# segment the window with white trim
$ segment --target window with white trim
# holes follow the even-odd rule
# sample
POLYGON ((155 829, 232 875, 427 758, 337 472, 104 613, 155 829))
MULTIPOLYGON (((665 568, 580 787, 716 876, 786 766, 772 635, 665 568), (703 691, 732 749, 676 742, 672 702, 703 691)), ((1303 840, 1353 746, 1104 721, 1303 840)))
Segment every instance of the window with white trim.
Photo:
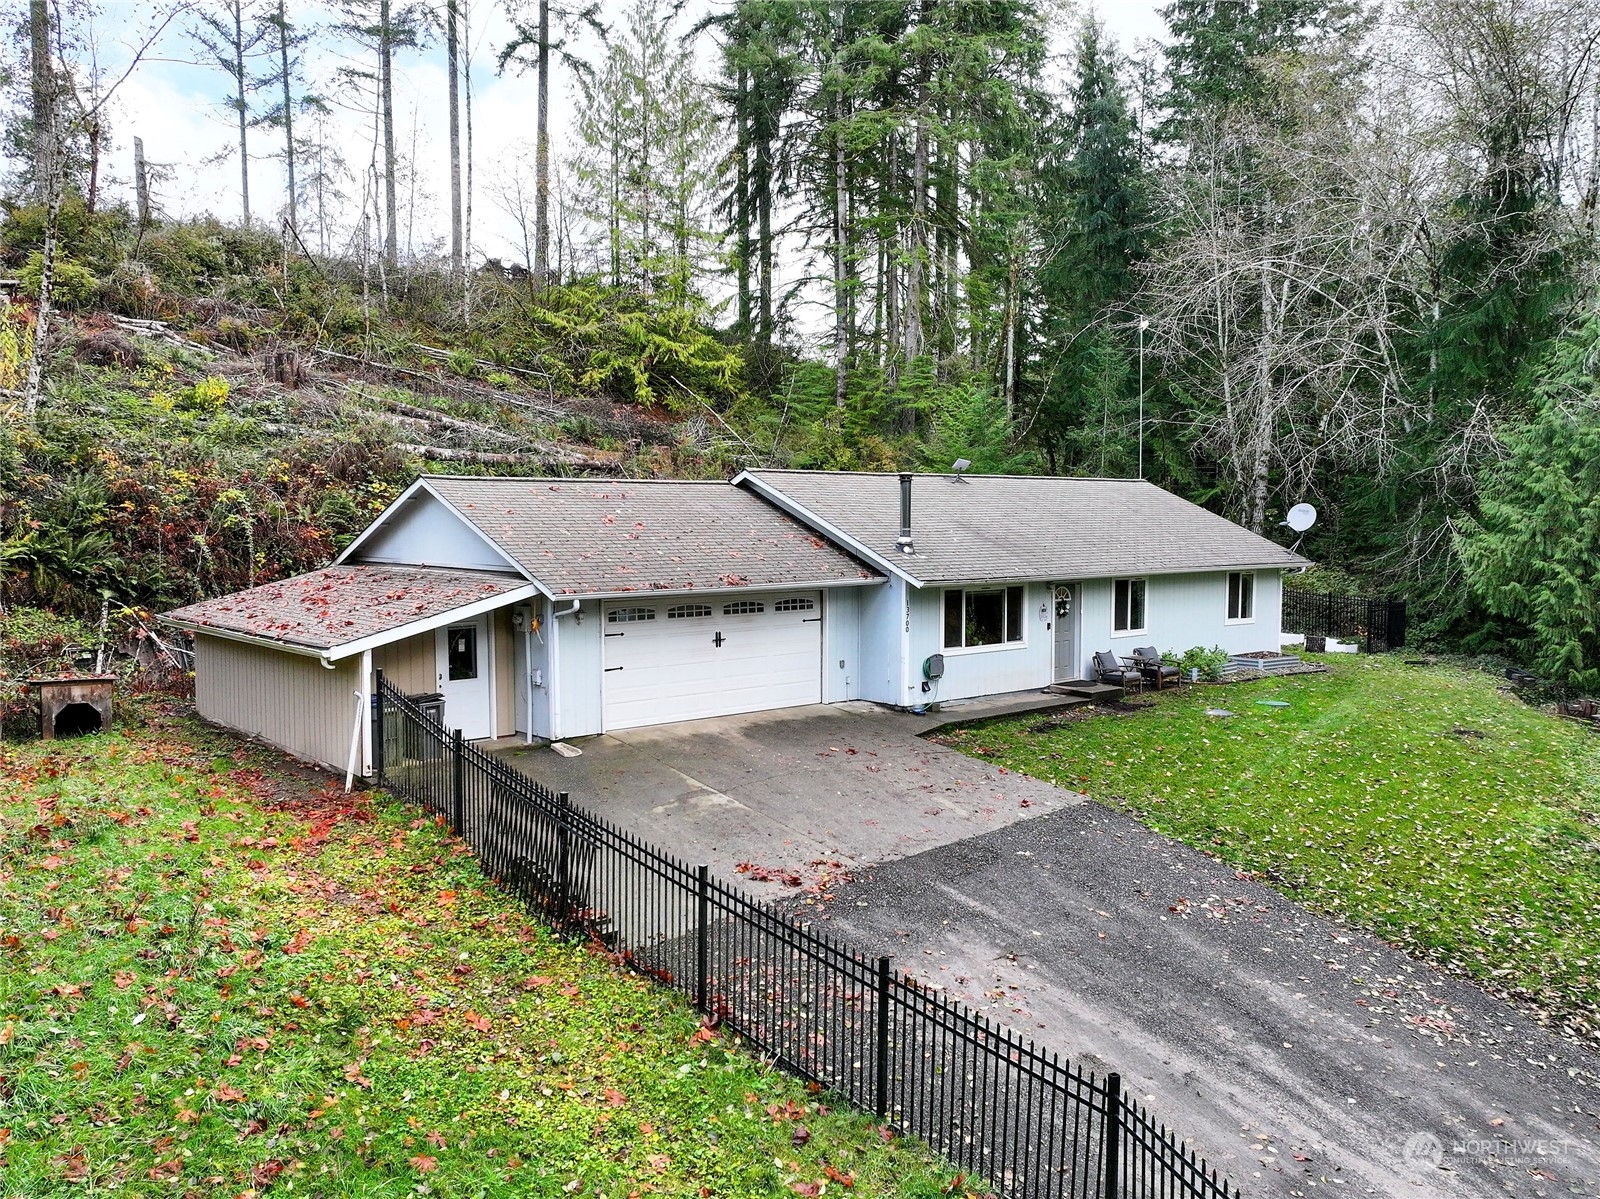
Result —
POLYGON ((756 601, 738 601, 723 605, 723 615, 728 616, 734 615, 759 614, 764 613, 764 604, 756 601))
POLYGON ((1228 576, 1227 615, 1226 619, 1231 622, 1253 622, 1255 572, 1230 572, 1228 576))
POLYGON ((974 589, 952 588, 944 590, 944 647, 948 649, 975 648, 1023 642, 1024 638, 1023 604, 1024 587, 1014 586, 1000 589, 974 589))
POLYGON ((648 621, 656 620, 656 613, 655 609, 647 607, 612 608, 607 612, 606 619, 608 623, 622 623, 648 621))
POLYGON ((815 609, 815 601, 809 598, 788 598, 777 601, 773 604, 774 612, 810 611, 815 609))
POLYGON ((705 618, 713 616, 713 609, 709 604, 680 604, 668 608, 666 614, 668 620, 675 619, 705 618))
POLYGON ((1114 580, 1113 625, 1113 634, 1138 634, 1146 631, 1147 583, 1146 578, 1127 578, 1114 580))

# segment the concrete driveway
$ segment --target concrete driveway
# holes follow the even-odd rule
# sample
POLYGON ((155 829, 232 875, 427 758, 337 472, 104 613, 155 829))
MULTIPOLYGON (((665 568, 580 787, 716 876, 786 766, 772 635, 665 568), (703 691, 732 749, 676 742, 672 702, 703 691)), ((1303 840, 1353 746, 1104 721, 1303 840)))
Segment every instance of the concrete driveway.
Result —
POLYGON ((499 749, 496 754, 543 783, 692 864, 707 863, 722 878, 740 881, 757 894, 774 900, 833 883, 864 864, 887 861, 994 830, 1025 817, 1084 802, 1085 797, 1009 772, 921 739, 915 734, 939 722, 861 703, 808 707, 652 727, 578 740, 583 756, 565 759, 547 748, 499 749))
POLYGON ((657 844, 806 912, 867 953, 892 952, 900 966, 1088 1066, 1121 1070, 1127 1088, 1243 1187, 1246 1196, 1366 1195, 1461 1199, 1495 1196, 1600 1196, 1600 1061, 1547 1033, 1512 1008, 1377 941, 1315 914, 1195 851, 1080 797, 919 739, 931 721, 857 704, 702 721, 583 740, 579 759, 537 750, 508 754, 519 767, 657 844))

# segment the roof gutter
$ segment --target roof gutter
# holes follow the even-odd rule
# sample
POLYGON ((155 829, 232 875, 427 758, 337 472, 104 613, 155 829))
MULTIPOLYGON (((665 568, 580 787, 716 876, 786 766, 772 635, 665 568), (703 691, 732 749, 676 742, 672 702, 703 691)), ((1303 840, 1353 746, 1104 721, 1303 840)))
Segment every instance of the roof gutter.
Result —
POLYGON ((471 603, 397 626, 350 642, 328 647, 307 646, 268 637, 261 637, 207 625, 161 617, 163 622, 191 633, 317 658, 325 668, 336 669, 336 663, 346 658, 426 632, 458 620, 467 619, 544 593, 537 585, 530 583, 471 603))

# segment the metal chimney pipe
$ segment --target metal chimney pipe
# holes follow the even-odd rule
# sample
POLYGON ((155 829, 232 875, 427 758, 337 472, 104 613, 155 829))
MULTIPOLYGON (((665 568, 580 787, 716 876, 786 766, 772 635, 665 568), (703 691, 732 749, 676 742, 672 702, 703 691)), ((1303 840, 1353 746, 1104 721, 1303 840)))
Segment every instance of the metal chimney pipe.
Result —
POLYGON ((906 554, 915 553, 912 536, 911 523, 911 502, 912 474, 902 472, 899 476, 900 487, 901 527, 896 546, 899 551, 906 554))

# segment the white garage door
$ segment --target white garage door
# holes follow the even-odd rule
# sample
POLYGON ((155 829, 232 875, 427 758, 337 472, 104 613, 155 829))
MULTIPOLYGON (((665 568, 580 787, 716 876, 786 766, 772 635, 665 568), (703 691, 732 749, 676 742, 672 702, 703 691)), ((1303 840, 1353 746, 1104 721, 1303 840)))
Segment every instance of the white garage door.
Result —
POLYGON ((725 598, 615 601, 603 607, 604 683, 604 725, 612 730, 821 702, 821 600, 818 592, 771 593, 748 599, 725 598))

